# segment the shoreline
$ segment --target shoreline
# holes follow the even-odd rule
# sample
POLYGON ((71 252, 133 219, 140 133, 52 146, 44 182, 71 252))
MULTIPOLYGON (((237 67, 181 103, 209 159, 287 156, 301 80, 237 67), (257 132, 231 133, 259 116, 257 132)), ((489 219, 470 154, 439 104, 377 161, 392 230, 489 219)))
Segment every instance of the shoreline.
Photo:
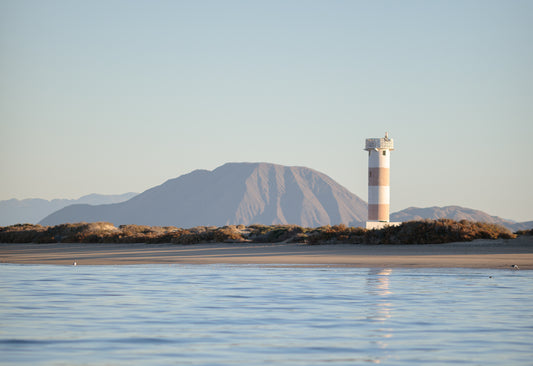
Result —
POLYGON ((82 244, 78 243, 28 244, 0 243, 0 263, 72 265, 75 260, 78 265, 121 265, 144 264, 227 264, 270 265, 292 265, 382 268, 468 268, 509 269, 515 264, 522 269, 533 270, 533 236, 524 236, 514 239, 480 240, 442 244, 377 245, 357 244, 326 244, 316 245, 289 243, 255 244, 229 243, 182 245, 170 244, 82 244))

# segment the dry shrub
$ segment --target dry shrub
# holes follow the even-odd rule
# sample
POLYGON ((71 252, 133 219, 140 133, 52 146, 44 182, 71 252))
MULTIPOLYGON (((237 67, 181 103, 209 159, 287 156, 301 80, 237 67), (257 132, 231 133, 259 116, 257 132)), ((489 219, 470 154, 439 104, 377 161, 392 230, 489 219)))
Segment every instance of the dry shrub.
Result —
POLYGON ((0 242, 9 243, 26 243, 31 242, 40 243, 63 242, 90 243, 165 243, 188 244, 222 242, 260 242, 265 243, 290 242, 316 244, 341 243, 388 244, 414 244, 441 243, 479 239, 509 239, 517 236, 504 227, 492 224, 462 220, 458 222, 447 219, 413 221, 397 226, 392 226, 379 230, 368 230, 357 227, 348 227, 342 224, 332 226, 328 225, 312 229, 291 225, 251 225, 247 227, 230 225, 219 228, 211 226, 201 226, 188 229, 181 229, 174 227, 154 227, 142 225, 122 225, 118 228, 107 222, 63 224, 49 227, 39 225, 21 224, 4 227, 0 227, 0 242))
POLYGON ((295 237, 309 230, 296 225, 273 225, 269 226, 255 224, 248 227, 249 234, 247 236, 248 239, 253 242, 259 242, 263 243, 268 242, 272 243, 288 241, 293 241, 295 237))
POLYGON ((46 231, 47 227, 39 225, 27 224, 18 224, 10 226, 0 228, 0 242, 7 243, 27 243, 32 242, 46 231))
POLYGON ((515 233, 517 235, 521 236, 525 235, 529 236, 533 235, 533 227, 532 229, 526 230, 520 230, 515 233))
POLYGON ((217 242, 240 242, 244 241, 244 239, 241 234, 236 228, 235 226, 225 226, 214 231, 214 241, 217 242))
POLYGON ((463 220, 458 222, 448 219, 440 219, 436 220, 410 221, 396 227, 388 227, 381 230, 376 230, 373 234, 378 238, 380 243, 389 244, 434 244, 441 243, 471 241, 475 239, 508 239, 516 237, 511 231, 502 226, 486 223, 463 220))

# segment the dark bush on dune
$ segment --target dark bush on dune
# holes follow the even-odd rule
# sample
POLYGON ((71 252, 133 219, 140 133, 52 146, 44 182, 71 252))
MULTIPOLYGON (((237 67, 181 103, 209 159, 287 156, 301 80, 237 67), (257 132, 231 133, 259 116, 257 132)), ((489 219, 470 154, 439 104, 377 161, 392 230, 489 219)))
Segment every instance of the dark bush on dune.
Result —
POLYGON ((348 227, 342 224, 339 225, 319 227, 310 231, 307 235, 303 235, 298 238, 299 242, 307 242, 311 244, 332 243, 344 243, 359 244, 366 243, 367 241, 368 230, 358 227, 348 227))
POLYGON ((402 225, 373 231, 372 239, 372 243, 395 244, 417 244, 457 242, 471 241, 475 239, 508 239, 516 237, 509 230, 502 226, 486 223, 474 222, 463 220, 458 222, 448 219, 440 219, 436 220, 412 221, 403 223, 402 225))
POLYGON ((265 225, 255 224, 247 227, 249 232, 247 238, 251 241, 261 243, 274 243, 286 241, 300 234, 304 233, 308 229, 300 227, 296 225, 273 225, 269 226, 265 225))
POLYGON ((525 235, 529 236, 533 235, 533 227, 532 229, 526 230, 520 230, 515 233, 517 235, 521 236, 525 235))
POLYGON ((12 226, 4 227, 0 228, 0 242, 9 243, 30 243, 35 241, 40 235, 47 230, 47 227, 39 225, 27 224, 17 224, 12 226))
POLYGON ((336 243, 357 244, 421 244, 469 241, 476 239, 509 239, 517 236, 507 229, 497 225, 463 220, 459 222, 447 219, 412 221, 378 230, 368 230, 358 227, 348 227, 344 225, 325 226, 316 228, 304 228, 294 225, 263 225, 211 227, 203 226, 186 229, 172 227, 155 227, 140 225, 122 225, 117 228, 113 224, 104 222, 65 224, 54 226, 48 226, 21 224, 0 228, 0 242, 7 243, 161 243, 188 244, 225 242, 230 243, 252 242, 261 243, 269 243, 288 242, 314 244, 332 244, 336 243))

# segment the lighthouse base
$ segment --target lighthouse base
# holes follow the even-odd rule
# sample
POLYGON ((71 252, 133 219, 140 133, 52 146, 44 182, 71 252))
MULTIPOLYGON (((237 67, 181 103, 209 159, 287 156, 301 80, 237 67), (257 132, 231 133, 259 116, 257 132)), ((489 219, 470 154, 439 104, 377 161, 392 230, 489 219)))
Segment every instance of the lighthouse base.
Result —
POLYGON ((366 229, 371 230, 377 230, 382 229, 386 227, 393 226, 398 226, 402 224, 402 222, 396 222, 378 221, 367 221, 366 224, 366 229))

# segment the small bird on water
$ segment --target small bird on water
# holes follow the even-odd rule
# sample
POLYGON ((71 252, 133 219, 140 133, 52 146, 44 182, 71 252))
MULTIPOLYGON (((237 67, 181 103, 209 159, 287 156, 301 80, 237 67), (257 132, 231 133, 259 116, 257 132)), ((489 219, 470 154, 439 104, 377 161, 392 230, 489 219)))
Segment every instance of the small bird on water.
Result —
POLYGON ((514 269, 518 270, 519 268, 519 266, 515 264, 514 263, 511 267, 514 269))

